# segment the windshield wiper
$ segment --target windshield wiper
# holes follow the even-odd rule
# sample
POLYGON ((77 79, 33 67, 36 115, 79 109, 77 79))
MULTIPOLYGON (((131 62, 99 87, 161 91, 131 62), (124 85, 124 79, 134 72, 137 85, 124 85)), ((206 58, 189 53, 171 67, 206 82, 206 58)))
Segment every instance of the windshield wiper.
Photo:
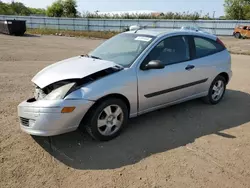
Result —
POLYGON ((86 54, 80 56, 82 57, 86 57, 90 58, 97 59, 101 60, 101 58, 99 57, 86 54))

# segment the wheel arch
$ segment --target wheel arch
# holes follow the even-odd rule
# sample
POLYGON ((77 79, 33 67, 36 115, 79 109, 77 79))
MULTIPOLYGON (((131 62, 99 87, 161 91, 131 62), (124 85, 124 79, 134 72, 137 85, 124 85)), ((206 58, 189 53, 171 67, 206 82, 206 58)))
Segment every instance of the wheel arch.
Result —
POLYGON ((224 72, 221 73, 217 76, 221 76, 225 78, 226 82, 227 85, 229 82, 229 77, 228 73, 224 72))
POLYGON ((97 100, 95 102, 88 110, 87 112, 82 119, 82 120, 79 126, 83 125, 84 123, 85 121, 86 123, 86 118, 87 118, 91 115, 91 111, 103 101, 104 101, 111 98, 121 99, 126 105, 128 109, 128 114, 130 114, 130 103, 128 99, 124 95, 116 93, 111 93, 113 94, 110 94, 103 96, 97 100))
POLYGON ((124 101, 128 108, 128 112, 130 113, 130 103, 128 99, 124 95, 116 93, 112 93, 114 94, 109 94, 104 96, 100 98, 95 102, 93 106, 96 105, 97 105, 103 101, 109 99, 109 98, 113 98, 122 99, 120 100, 124 101))
POLYGON ((234 34, 235 38, 237 33, 238 35, 239 33, 239 39, 240 39, 242 35, 241 34, 239 31, 236 31, 234 34))

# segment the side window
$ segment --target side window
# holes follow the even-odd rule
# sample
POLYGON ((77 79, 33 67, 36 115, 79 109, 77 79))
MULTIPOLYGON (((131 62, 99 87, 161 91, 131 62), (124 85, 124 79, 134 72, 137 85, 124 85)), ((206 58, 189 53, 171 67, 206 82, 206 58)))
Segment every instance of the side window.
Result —
POLYGON ((163 64, 167 65, 181 62, 186 61, 190 59, 189 49, 188 38, 184 36, 177 36, 173 37, 167 38, 162 41, 150 52, 145 60, 146 61, 148 62, 154 60, 160 60, 163 64))
POLYGON ((199 37, 194 37, 194 41, 196 54, 195 57, 198 58, 214 54, 215 53, 222 51, 224 48, 224 47, 220 45, 220 44, 215 41, 212 40, 199 37))

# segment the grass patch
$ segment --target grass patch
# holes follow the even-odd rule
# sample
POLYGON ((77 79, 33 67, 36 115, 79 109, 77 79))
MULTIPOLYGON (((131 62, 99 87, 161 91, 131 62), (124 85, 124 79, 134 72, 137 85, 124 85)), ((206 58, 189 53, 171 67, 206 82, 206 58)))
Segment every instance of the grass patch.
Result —
POLYGON ((76 31, 64 30, 46 29, 27 29, 26 34, 44 35, 52 35, 61 36, 76 37, 80 37, 95 38, 108 39, 114 36, 120 32, 106 31, 76 31))

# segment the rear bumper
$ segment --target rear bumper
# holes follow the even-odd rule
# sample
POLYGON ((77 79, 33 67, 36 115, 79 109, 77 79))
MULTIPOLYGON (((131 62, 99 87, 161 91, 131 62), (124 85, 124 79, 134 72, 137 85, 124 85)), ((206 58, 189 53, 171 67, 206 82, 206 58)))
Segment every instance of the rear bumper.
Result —
POLYGON ((20 119, 20 126, 21 130, 27 133, 32 135, 43 136, 51 136, 73 131, 77 129, 82 119, 88 110, 93 104, 95 102, 84 100, 39 100, 41 101, 30 102, 24 101, 18 105, 18 115, 20 119), (72 107, 72 106, 76 107, 74 111, 70 113, 61 113, 62 107, 72 107))

